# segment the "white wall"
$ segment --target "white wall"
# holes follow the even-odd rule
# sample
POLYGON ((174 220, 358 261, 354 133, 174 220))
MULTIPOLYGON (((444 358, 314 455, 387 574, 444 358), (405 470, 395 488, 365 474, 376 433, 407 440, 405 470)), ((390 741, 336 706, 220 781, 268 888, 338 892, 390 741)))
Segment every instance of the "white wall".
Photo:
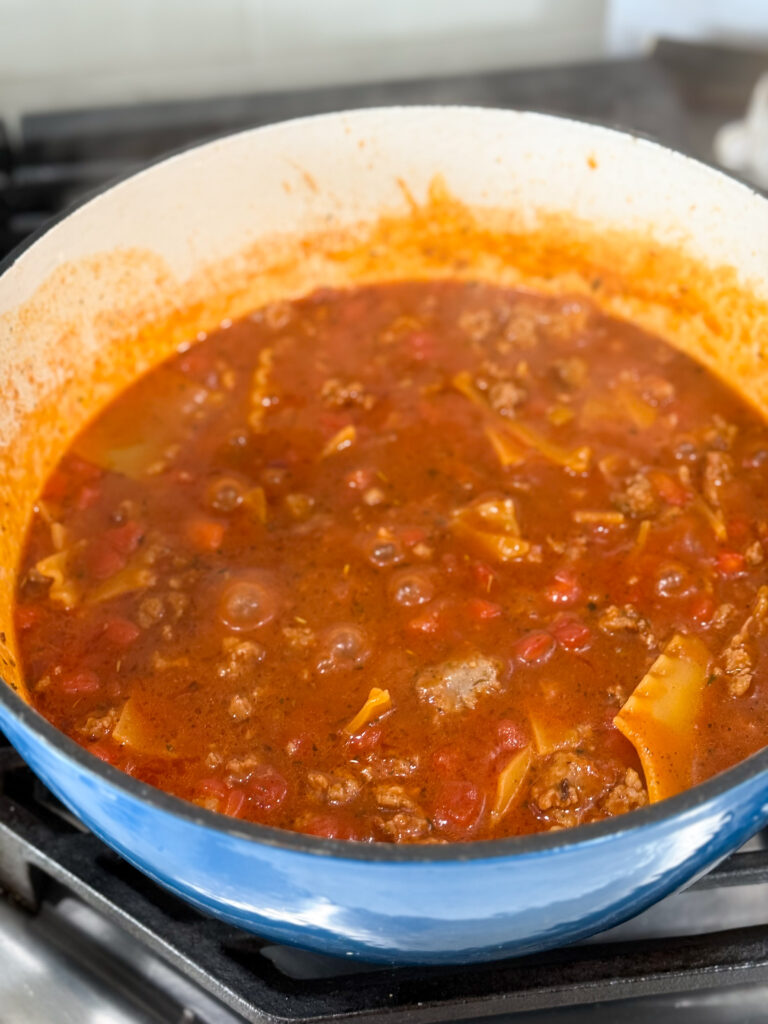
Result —
POLYGON ((582 59, 601 54, 607 0, 0 0, 0 116, 11 118, 24 111, 257 90, 430 75, 582 59))

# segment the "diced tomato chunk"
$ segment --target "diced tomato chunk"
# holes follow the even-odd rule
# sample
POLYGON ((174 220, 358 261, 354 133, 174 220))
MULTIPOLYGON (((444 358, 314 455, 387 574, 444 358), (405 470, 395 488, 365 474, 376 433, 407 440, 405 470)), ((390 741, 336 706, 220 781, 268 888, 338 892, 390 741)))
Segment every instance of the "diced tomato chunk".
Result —
POLYGON ((274 768, 268 765, 259 765, 251 774, 246 785, 251 803, 261 811, 272 811, 282 804, 288 793, 288 785, 284 777, 274 768))
POLYGON ((679 507, 686 505, 691 500, 691 494, 680 480, 662 471, 654 471, 649 474, 652 482, 657 492, 662 499, 669 504, 679 507))
POLYGON ((117 551, 126 556, 132 554, 138 547, 144 535, 144 528, 134 521, 130 520, 120 526, 111 529, 105 534, 105 538, 117 551))
POLYGON ((734 543, 746 542, 751 534, 751 523, 747 516, 740 515, 735 515, 728 520, 726 524, 727 537, 734 543))
POLYGON ((590 628, 578 619, 566 618, 554 623, 550 628, 550 632, 562 649, 571 652, 582 652, 588 649, 591 643, 592 636, 590 628))
POLYGON ((300 831, 322 838, 351 840, 357 837, 350 823, 339 816, 330 813, 322 814, 314 814, 303 820, 300 831))
POLYGON ((100 740, 91 744, 86 748, 89 752, 107 763, 115 763, 117 751, 100 740))
POLYGON ((581 588, 573 571, 569 569, 560 569, 554 575, 553 582, 545 589, 546 599, 555 604, 566 605, 575 603, 581 595, 581 588))
POLYGON ((87 550, 86 561, 88 572, 91 577, 99 580, 108 578, 122 569, 126 563, 126 557, 113 547, 105 537, 99 537, 92 541, 87 550))
POLYGON ((545 631, 535 631, 520 639, 515 646, 515 652, 517 659, 525 664, 539 664, 547 660, 555 650, 556 642, 550 633, 545 631))
POLYGON ((108 642, 120 647, 127 646, 137 639, 141 631, 139 627, 128 619, 120 618, 115 618, 110 620, 105 624, 103 635, 108 642))
POLYGON ((432 812, 432 819, 437 828, 456 838, 472 831, 479 823, 485 807, 485 796, 473 782, 459 780, 442 782, 438 789, 432 812))
POLYGON ((744 571, 745 565, 745 558, 742 553, 734 551, 721 551, 718 555, 716 561, 717 569, 721 574, 730 576, 737 575, 744 571))
POLYGON ((360 756, 368 754, 375 750, 381 741, 383 732, 380 726, 370 725, 360 732, 349 737, 346 744, 348 749, 355 754, 360 756))
POLYGON ((499 750, 506 751, 511 751, 520 749, 526 745, 528 741, 527 732, 519 723, 510 719, 501 719, 497 725, 497 743, 499 750))
POLYGON ((75 501, 75 505, 78 510, 82 511, 92 507, 97 503, 101 496, 101 488, 98 484, 86 483, 79 490, 75 501))
POLYGON ((62 675, 59 680, 59 686, 62 692, 72 696, 79 696, 94 693, 100 689, 100 679, 96 673, 87 669, 81 669, 62 675))
POLYGON ((230 789, 227 796, 222 811, 224 814, 232 817, 239 817, 245 808, 247 799, 245 790, 238 787, 230 789))
POLYGON ((202 778, 198 783, 198 789, 203 794, 213 796, 223 801, 226 801, 230 792, 223 780, 215 777, 202 778))
POLYGON ((700 626, 705 626, 711 622, 716 610, 716 603, 710 595, 706 594, 699 594, 694 597, 690 611, 691 618, 700 626))
POLYGON ((40 606, 27 604, 28 605, 17 605, 16 610, 16 622, 17 628, 21 631, 32 628, 39 620, 42 613, 40 606))
POLYGON ((467 603, 467 609, 469 614, 472 619, 481 621, 499 617, 502 613, 502 606, 496 603, 480 598, 471 598, 467 603))
POLYGON ((201 551, 214 551, 220 548, 224 538, 225 528, 223 524, 214 520, 196 519, 187 522, 185 530, 187 537, 193 546, 201 551))

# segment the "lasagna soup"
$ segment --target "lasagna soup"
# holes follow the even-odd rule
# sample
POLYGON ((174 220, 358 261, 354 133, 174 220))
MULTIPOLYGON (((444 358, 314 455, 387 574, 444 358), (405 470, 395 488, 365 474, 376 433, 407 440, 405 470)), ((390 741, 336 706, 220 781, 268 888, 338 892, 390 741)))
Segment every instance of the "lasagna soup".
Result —
POLYGON ((474 282, 384 283, 274 304, 191 343, 130 387, 80 435, 55 470, 36 506, 19 575, 16 623, 32 704, 87 750, 140 780, 231 817, 321 836, 366 841, 425 843, 486 839, 569 827, 618 815, 675 794, 760 749, 768 737, 768 575, 766 571, 768 430, 757 413, 704 368, 657 337, 603 314, 583 298, 556 298, 474 282))

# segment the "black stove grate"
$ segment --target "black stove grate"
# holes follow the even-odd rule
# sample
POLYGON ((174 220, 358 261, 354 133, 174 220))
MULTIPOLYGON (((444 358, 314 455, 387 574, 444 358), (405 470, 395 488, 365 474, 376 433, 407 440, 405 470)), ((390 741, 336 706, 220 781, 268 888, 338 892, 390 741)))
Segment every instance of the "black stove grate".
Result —
MULTIPOLYGON (((152 883, 80 826, 36 778, 8 744, 0 746, 0 885, 31 911, 72 895, 129 933, 148 950, 248 1022, 408 1019, 410 1023, 478 1018, 684 992, 689 995, 727 986, 768 982, 768 923, 685 937, 599 942, 501 962, 457 968, 385 968, 290 951, 206 917, 152 883)), ((697 883, 697 887, 742 886, 768 882, 768 848, 735 854, 697 883)))

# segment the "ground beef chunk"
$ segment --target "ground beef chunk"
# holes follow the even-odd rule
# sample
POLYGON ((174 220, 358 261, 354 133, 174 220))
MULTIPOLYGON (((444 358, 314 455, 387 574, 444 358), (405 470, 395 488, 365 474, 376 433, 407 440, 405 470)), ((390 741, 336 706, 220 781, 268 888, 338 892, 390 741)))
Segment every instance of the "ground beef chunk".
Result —
POLYGON ((332 408, 346 408, 356 406, 368 411, 376 404, 376 397, 365 389, 362 383, 358 381, 344 382, 337 378, 329 378, 324 382, 321 393, 321 397, 326 405, 332 408))
POLYGON ((628 767, 622 780, 615 784, 603 799, 600 806, 601 812, 610 816, 618 815, 645 806, 648 802, 648 797, 643 781, 637 771, 628 767))
POLYGON ((588 367, 586 361, 580 357, 574 356, 554 361, 552 368, 559 382, 569 389, 580 389, 588 380, 588 367))
POLYGON ((587 756, 570 751, 557 751, 542 761, 537 768, 530 790, 531 808, 536 815, 551 824, 563 827, 575 826, 588 819, 590 813, 612 784, 611 776, 600 768, 587 756))
POLYGON ((636 633, 649 648, 655 646, 656 640, 650 622, 639 614, 637 610, 629 603, 621 607, 612 604, 602 613, 598 621, 598 626, 602 632, 611 635, 620 632, 636 633))
POLYGON ((732 478, 733 462, 731 456, 720 451, 710 451, 706 453, 702 481, 702 488, 704 496, 709 503, 717 509, 720 505, 720 492, 723 485, 732 478))
POLYGON ((750 646, 750 640, 764 633, 768 622, 768 586, 762 586, 759 590, 750 613, 726 646, 716 663, 714 673, 717 678, 725 681, 731 697, 739 697, 745 695, 751 687, 754 673, 754 668, 750 646))
POLYGON ((294 626, 285 626, 282 630, 283 635, 291 648, 297 651, 305 650, 312 646, 316 638, 314 631, 310 627, 303 625, 298 625, 294 626))
POLYGON ((753 666, 751 657, 744 641, 734 638, 726 648, 722 655, 720 664, 716 670, 718 675, 726 680, 730 696, 739 697, 747 693, 751 685, 753 676, 753 666))
POLYGON ((235 681, 240 681, 252 678, 259 663, 264 659, 266 652, 262 645, 254 641, 240 641, 233 638, 226 638, 223 645, 223 654, 217 666, 217 674, 220 678, 235 681))
POLYGON ((388 810, 418 810, 418 805, 415 801, 402 786, 394 784, 388 785, 380 785, 375 787, 374 794, 377 804, 380 808, 388 810))
POLYGON ((364 765, 361 770, 361 774, 370 781, 382 781, 392 779, 405 779, 417 771, 419 764, 419 755, 405 756, 393 756, 374 756, 369 763, 364 765))
POLYGON ((627 483, 623 491, 615 493, 612 497, 613 502, 624 514, 636 517, 647 517, 652 515, 657 511, 658 503, 652 484, 643 474, 637 473, 627 483))
POLYGON ((521 404, 526 398, 526 392, 511 381, 498 381, 491 385, 488 391, 488 400, 492 409, 504 416, 512 416, 517 406, 521 404))
POLYGON ((719 605, 715 612, 712 621, 712 626, 717 629, 723 628, 736 611, 735 605, 726 602, 719 605))
POLYGON ((391 841, 400 843, 417 841, 423 839, 430 830, 429 820, 422 813, 410 811, 399 811, 390 817, 379 816, 374 819, 375 826, 385 837, 391 841))
POLYGON ((88 717, 83 725, 77 728, 78 735, 89 740, 98 740, 109 734, 112 730, 117 721, 118 715, 116 708, 112 708, 105 714, 101 716, 94 716, 88 717))
POLYGON ((764 553, 762 545, 760 541, 755 541, 747 547, 744 553, 747 564, 753 567, 762 563, 764 559, 764 553))
POLYGON ((342 768, 333 772, 311 771, 307 773, 307 784, 311 795, 316 799, 336 806, 346 804, 355 799, 360 793, 362 786, 361 782, 348 770, 342 768))
POLYGON ((494 326, 494 318, 490 310, 486 309, 467 310, 458 317, 458 325, 461 331, 472 341, 478 343, 484 340, 491 332, 494 326))
POLYGON ((466 658, 448 661, 425 669, 418 678, 416 685, 418 694, 421 699, 433 705, 441 712, 446 713, 474 707, 480 695, 500 689, 499 671, 501 666, 496 661, 477 654, 466 658))
POLYGON ((707 445, 722 451, 728 450, 732 447, 739 429, 736 425, 728 423, 722 416, 716 413, 713 417, 712 425, 706 429, 703 435, 703 439, 707 445))

